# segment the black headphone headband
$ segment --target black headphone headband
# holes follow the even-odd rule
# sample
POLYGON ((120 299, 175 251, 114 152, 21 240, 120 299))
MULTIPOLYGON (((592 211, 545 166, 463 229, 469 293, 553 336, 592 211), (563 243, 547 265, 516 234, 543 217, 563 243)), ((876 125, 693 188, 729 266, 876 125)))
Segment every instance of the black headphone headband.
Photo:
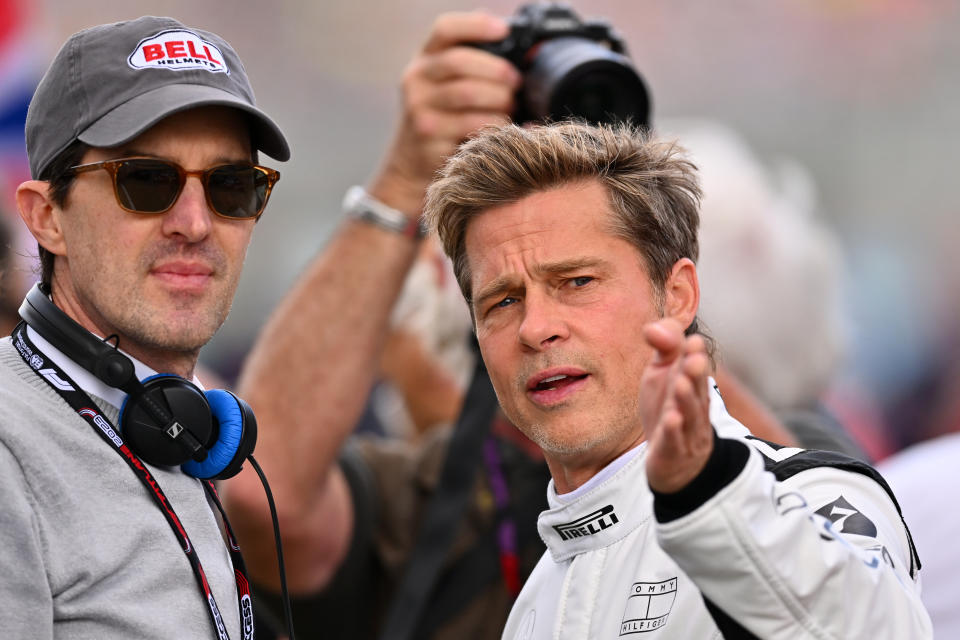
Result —
POLYGON ((19 309, 20 316, 54 346, 75 362, 109 386, 121 389, 129 393, 133 390, 130 385, 137 382, 133 362, 111 345, 100 340, 72 319, 49 299, 47 290, 39 283, 30 289, 19 309))
MULTIPOLYGON (((27 294, 19 310, 24 320, 61 352, 109 386, 121 389, 130 395, 141 399, 145 411, 160 424, 168 424, 174 419, 170 412, 144 392, 143 384, 136 377, 133 362, 113 346, 99 339, 71 318, 50 300, 42 284, 38 282, 27 294)), ((200 447, 200 443, 195 443, 190 447, 195 453, 200 447)))

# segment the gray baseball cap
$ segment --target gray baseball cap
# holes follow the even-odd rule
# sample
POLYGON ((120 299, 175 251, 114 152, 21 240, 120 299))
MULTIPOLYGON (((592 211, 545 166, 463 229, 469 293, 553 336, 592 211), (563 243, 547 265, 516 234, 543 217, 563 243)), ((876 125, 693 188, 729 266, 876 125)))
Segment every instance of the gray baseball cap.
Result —
POLYGON ((278 161, 288 161, 291 152, 284 136, 272 119, 255 106, 255 98, 240 58, 230 45, 216 34, 187 27, 172 18, 146 16, 134 20, 96 26, 76 33, 63 45, 36 89, 28 109, 25 132, 27 150, 32 177, 38 178, 54 158, 77 139, 93 147, 114 147, 133 139, 161 120, 177 112, 200 106, 217 105, 237 108, 248 115, 252 145, 278 161))

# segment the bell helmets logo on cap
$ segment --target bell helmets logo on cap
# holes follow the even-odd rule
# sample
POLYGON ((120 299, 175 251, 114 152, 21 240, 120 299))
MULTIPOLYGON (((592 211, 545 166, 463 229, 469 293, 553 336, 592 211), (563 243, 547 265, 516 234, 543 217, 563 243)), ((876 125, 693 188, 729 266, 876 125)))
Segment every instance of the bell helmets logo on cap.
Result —
POLYGON ((194 33, 186 30, 167 30, 141 41, 127 59, 129 66, 134 69, 163 68, 173 70, 203 69, 216 73, 230 73, 224 61, 224 57, 217 46, 202 39, 194 33))

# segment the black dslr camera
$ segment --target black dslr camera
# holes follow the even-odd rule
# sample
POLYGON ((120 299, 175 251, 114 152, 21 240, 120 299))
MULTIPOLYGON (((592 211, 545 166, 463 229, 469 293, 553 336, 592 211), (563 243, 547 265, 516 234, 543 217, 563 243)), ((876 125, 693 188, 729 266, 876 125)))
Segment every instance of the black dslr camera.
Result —
POLYGON ((606 21, 597 19, 581 20, 568 5, 557 3, 536 3, 521 6, 511 19, 509 36, 499 42, 474 44, 479 48, 510 60, 523 73, 524 81, 517 97, 517 108, 513 118, 517 123, 578 118, 594 123, 606 123, 629 120, 649 128, 650 101, 644 82, 629 60, 623 40, 606 21))

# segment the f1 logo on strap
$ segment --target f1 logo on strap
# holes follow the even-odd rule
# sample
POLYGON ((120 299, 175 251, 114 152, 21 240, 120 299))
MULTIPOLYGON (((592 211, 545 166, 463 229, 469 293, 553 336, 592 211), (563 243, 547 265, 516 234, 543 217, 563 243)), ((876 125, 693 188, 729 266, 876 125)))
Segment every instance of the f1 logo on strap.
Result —
POLYGON ((55 388, 66 391, 73 391, 74 387, 66 381, 60 378, 55 370, 51 368, 38 370, 38 372, 52 384, 55 388))

